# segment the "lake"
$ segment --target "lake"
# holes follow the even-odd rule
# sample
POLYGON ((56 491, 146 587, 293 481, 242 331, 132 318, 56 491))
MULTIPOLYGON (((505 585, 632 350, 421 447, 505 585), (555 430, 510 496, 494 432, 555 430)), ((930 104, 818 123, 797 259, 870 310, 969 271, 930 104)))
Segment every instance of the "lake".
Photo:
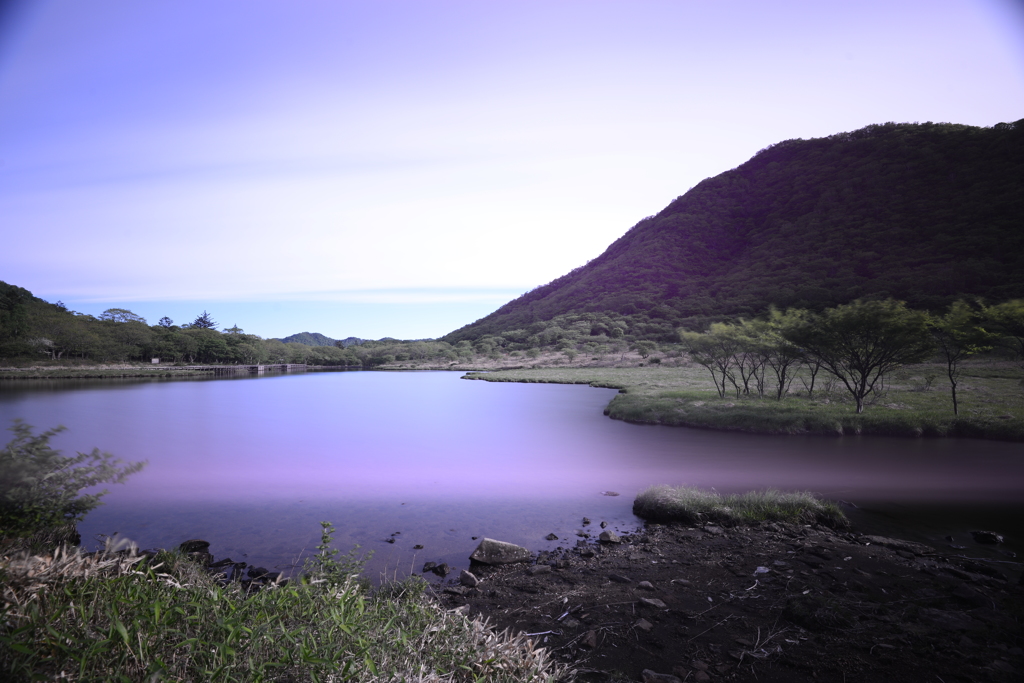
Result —
POLYGON ((575 544, 583 516, 627 532, 641 523, 630 511, 635 494, 653 484, 690 484, 730 492, 769 487, 810 491, 854 504, 846 508, 859 529, 923 541, 949 551, 1007 560, 1005 552, 1024 552, 1024 445, 959 439, 764 436, 630 424, 609 419, 601 412, 616 392, 577 385, 491 383, 465 380, 451 372, 318 372, 236 379, 0 381, 0 425, 21 417, 38 431, 61 424, 69 428, 52 440, 65 454, 99 448, 126 460, 149 460, 147 468, 110 492, 79 528, 85 545, 96 547, 98 534, 121 535, 145 547, 171 547, 190 537, 208 540, 215 555, 287 571, 318 544, 321 519, 336 524, 336 547, 373 550, 370 574, 406 575, 430 560, 464 568, 480 537, 492 537, 540 550, 575 544), (998 550, 973 544, 968 531, 988 527, 1009 537, 998 550), (947 534, 966 549, 949 549, 947 534))

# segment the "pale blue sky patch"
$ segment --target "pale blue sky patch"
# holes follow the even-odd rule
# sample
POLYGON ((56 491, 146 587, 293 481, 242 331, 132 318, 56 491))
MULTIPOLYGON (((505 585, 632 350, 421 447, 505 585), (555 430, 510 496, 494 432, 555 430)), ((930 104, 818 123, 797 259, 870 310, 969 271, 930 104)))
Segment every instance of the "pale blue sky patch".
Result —
POLYGON ((36 0, 5 26, 0 57, 0 278, 52 301, 189 303, 212 311, 221 303, 253 318, 222 321, 268 337, 303 330, 366 335, 337 322, 350 313, 381 336, 440 336, 487 313, 485 299, 323 299, 323 292, 524 292, 598 256, 613 240, 705 178, 733 168, 767 145, 789 138, 822 136, 887 121, 947 121, 987 126, 1024 117, 1024 19, 1011 0, 929 0, 842 2, 669 1, 605 2, 303 1, 128 1, 36 0))

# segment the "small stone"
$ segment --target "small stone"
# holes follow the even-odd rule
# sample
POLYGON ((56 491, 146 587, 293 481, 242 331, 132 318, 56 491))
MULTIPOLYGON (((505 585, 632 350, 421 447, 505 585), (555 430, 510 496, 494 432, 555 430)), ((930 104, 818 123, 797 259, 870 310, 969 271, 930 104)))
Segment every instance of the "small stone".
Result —
POLYGON ((582 522, 583 525, 585 526, 591 524, 591 520, 587 517, 583 517, 582 522))
POLYGON ((580 623, 579 621, 571 617, 567 617, 562 623, 565 628, 572 629, 579 627, 580 623))
POLYGON ((615 574, 610 574, 609 579, 614 582, 621 583, 631 583, 631 579, 627 577, 621 575, 615 574))
POLYGON ((465 588, 461 586, 454 586, 443 589, 443 593, 458 596, 464 596, 465 588))
POLYGON ((194 552, 203 553, 207 553, 211 544, 205 540, 197 539, 191 539, 183 542, 179 545, 179 551, 183 553, 190 553, 194 552))
POLYGON ((706 663, 701 660, 694 660, 691 664, 693 668, 699 671, 707 671, 708 667, 707 663, 706 663))
POLYGON ((429 561, 424 563, 422 570, 422 573, 431 572, 437 567, 437 563, 429 561))
POLYGON ((653 628, 653 624, 645 619, 639 619, 633 626, 646 632, 650 632, 653 628))
POLYGON ((670 582, 673 584, 684 587, 692 587, 692 582, 688 580, 684 579, 674 579, 670 582))
POLYGON ((975 541, 976 542, 982 544, 1000 544, 1004 542, 1004 537, 996 533, 991 531, 976 530, 970 532, 975 541))
POLYGON ((528 561, 531 556, 530 550, 517 545, 488 538, 484 538, 470 556, 472 561, 490 565, 504 564, 528 561))
POLYGON ((594 549, 588 546, 589 547, 584 547, 580 549, 579 553, 582 558, 590 558, 594 557, 596 553, 595 553, 594 549))
POLYGON ((476 587, 480 582, 479 578, 467 570, 462 570, 459 577, 460 584, 470 588, 476 587))
POLYGON ((555 534, 553 533, 549 533, 545 538, 546 540, 551 541, 558 540, 559 537, 555 534))
POLYGON ((717 535, 724 534, 724 529, 721 527, 713 525, 709 525, 704 527, 704 531, 710 534, 717 535))
POLYGON ((642 679, 643 683, 683 683, 680 679, 674 675, 657 673, 648 669, 642 670, 642 679))
POLYGON ((607 527, 607 523, 606 521, 602 521, 600 524, 600 526, 602 529, 607 527))
POLYGON ((641 581, 637 586, 638 588, 651 591, 655 590, 655 589, 652 583, 648 581, 641 581))
POLYGON ((547 565, 537 565, 530 567, 527 571, 528 575, 535 576, 541 574, 548 574, 552 572, 551 566, 547 565))
POLYGON ((706 683, 711 680, 709 675, 704 671, 698 671, 695 673, 694 680, 698 683, 706 683))
POLYGON ((420 550, 424 548, 425 547, 421 544, 417 544, 412 547, 416 550, 420 550))
POLYGON ((395 538, 391 537, 390 536, 387 540, 386 538, 386 542, 390 544, 394 544, 395 542, 395 538))
POLYGON ((643 605, 660 609, 664 609, 668 607, 662 600, 654 598, 640 598, 639 602, 643 605))
POLYGON ((581 646, 593 649, 597 648, 598 644, 598 636, 596 631, 590 630, 583 637, 580 642, 581 646))
POLYGON ((622 543, 621 538, 613 532, 609 530, 605 530, 600 533, 599 538, 600 541, 606 543, 622 543))

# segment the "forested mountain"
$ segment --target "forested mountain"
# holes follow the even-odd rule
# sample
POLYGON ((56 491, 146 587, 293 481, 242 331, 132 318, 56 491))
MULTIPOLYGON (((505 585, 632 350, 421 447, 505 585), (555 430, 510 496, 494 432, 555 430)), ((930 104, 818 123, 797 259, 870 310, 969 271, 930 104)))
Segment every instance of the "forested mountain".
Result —
POLYGON ((959 297, 982 297, 991 303, 1024 297, 1024 119, 987 128, 950 124, 882 124, 818 139, 789 140, 770 146, 739 167, 702 182, 654 216, 643 219, 593 261, 510 302, 493 313, 444 337, 449 343, 499 335, 527 336, 557 316, 564 321, 621 321, 633 336, 674 340, 676 327, 701 327, 711 320, 762 315, 770 305, 818 310, 864 297, 893 297, 921 309, 940 310, 959 297))
POLYGON ((349 337, 342 340, 335 340, 320 333, 302 332, 291 335, 279 340, 285 343, 300 343, 309 346, 338 346, 340 341, 340 347, 345 348, 349 346, 362 344, 365 340, 354 337, 349 337))

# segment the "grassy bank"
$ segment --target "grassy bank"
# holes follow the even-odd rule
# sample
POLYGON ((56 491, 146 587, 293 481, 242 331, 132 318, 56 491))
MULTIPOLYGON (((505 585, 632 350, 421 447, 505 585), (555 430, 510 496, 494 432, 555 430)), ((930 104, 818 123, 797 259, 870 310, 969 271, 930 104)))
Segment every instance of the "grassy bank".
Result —
POLYGON ((884 392, 872 397, 863 414, 855 414, 853 402, 844 390, 819 373, 813 394, 809 395, 804 383, 810 384, 809 375, 798 376, 789 393, 781 402, 769 397, 727 395, 720 399, 705 369, 685 363, 639 367, 541 368, 467 374, 466 378, 502 382, 535 382, 581 384, 618 389, 622 392, 611 401, 604 412, 612 418, 638 423, 694 427, 768 434, 809 434, 828 435, 863 434, 895 436, 962 437, 1024 441, 1024 370, 1007 362, 976 361, 966 364, 958 391, 961 403, 960 416, 954 416, 942 366, 931 364, 912 365, 891 379, 884 392))
POLYGON ((105 365, 37 365, 22 367, 8 367, 0 368, 0 380, 33 379, 97 379, 120 378, 176 378, 194 376, 210 376, 210 371, 199 371, 187 368, 167 365, 137 365, 127 364, 105 365))
POLYGON ((850 524, 836 503, 821 500, 806 492, 782 492, 775 490, 753 491, 741 494, 723 495, 713 491, 691 487, 654 486, 638 494, 633 505, 633 513, 645 520, 659 522, 706 523, 710 522, 731 525, 762 522, 818 523, 833 528, 845 528, 850 524))
POLYGON ((13 680, 44 680, 323 681, 554 681, 566 673, 524 637, 495 633, 482 622, 442 608, 425 592, 425 582, 415 578, 370 591, 352 576, 313 572, 305 581, 274 585, 249 594, 237 583, 221 586, 205 570, 180 556, 164 552, 149 561, 136 555, 112 553, 88 556, 72 549, 43 557, 21 556, 0 560, 1 611, 0 616, 0 668, 13 680))

